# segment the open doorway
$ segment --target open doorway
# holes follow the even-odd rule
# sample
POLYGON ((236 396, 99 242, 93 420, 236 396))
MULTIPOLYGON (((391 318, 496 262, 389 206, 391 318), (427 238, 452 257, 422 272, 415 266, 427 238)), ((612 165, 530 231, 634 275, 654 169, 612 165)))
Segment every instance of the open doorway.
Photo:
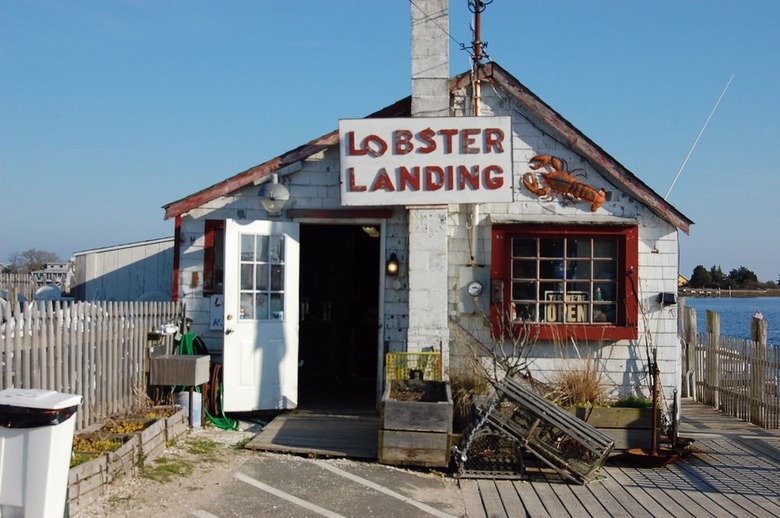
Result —
POLYGON ((379 317, 379 274, 380 240, 377 233, 367 233, 361 225, 305 224, 301 226, 300 245, 300 300, 301 306, 299 336, 299 409, 361 413, 372 412, 376 409, 376 388, 379 317))

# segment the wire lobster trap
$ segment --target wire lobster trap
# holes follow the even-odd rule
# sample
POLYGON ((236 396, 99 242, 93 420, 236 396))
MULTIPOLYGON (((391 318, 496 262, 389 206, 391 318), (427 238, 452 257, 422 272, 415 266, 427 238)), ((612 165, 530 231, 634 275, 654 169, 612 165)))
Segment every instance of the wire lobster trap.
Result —
POLYGON ((433 381, 441 381, 442 377, 441 353, 437 352, 398 352, 396 353, 387 353, 385 364, 386 381, 397 380, 415 379, 433 381))
MULTIPOLYGON (((469 465, 470 459, 484 457, 484 447, 479 440, 480 435, 497 435, 510 438, 515 442, 518 451, 530 453, 545 465, 555 470, 563 478, 581 484, 591 481, 607 459, 614 446, 613 439, 524 386, 518 381, 511 378, 506 378, 495 385, 496 392, 489 402, 478 408, 479 418, 465 439, 461 448, 453 448, 460 475, 474 477, 477 471, 473 462, 469 465)), ((495 468, 489 467, 483 475, 495 479, 495 468)), ((524 470, 520 458, 520 474, 524 470)))

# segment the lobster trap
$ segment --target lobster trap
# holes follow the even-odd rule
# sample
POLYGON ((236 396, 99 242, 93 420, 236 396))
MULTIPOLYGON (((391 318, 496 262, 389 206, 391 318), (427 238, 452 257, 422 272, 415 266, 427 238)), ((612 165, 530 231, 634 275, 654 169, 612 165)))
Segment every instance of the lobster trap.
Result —
POLYGON ((396 353, 387 353, 385 364, 386 381, 396 380, 415 379, 433 381, 441 381, 442 374, 441 355, 437 352, 400 352, 396 353))
POLYGON ((517 471, 515 466, 519 466, 519 474, 523 472, 523 452, 530 453, 544 465, 556 471, 562 478, 581 484, 591 481, 607 459, 614 446, 613 439, 524 386, 516 379, 506 378, 495 385, 496 392, 492 398, 478 408, 478 418, 469 433, 465 434, 461 446, 453 449, 460 476, 475 477, 483 470, 482 476, 496 479, 496 473, 507 473, 517 471), (520 459, 514 460, 506 455, 510 449, 500 444, 500 438, 512 439, 520 459), (496 467, 494 457, 499 460, 500 469, 496 467), (480 460, 489 457, 491 462, 480 460), (492 454, 491 448, 498 453, 492 454))

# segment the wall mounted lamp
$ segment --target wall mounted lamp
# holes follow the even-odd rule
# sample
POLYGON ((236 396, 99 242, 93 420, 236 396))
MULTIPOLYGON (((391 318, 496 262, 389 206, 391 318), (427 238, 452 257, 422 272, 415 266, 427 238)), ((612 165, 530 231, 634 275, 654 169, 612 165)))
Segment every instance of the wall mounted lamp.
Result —
POLYGON ((272 174, 267 182, 263 183, 258 192, 258 196, 260 197, 260 201, 264 209, 271 214, 278 214, 282 209, 290 197, 289 191, 284 185, 279 183, 278 174, 272 174))
POLYGON ((399 261, 395 253, 391 253, 386 263, 386 272, 388 276, 397 276, 399 272, 399 261))

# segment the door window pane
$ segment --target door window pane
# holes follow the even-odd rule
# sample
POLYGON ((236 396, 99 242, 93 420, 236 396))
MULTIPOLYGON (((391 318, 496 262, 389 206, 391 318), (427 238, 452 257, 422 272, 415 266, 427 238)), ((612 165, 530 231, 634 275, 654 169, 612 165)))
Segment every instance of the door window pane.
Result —
POLYGON ((283 302, 284 298, 284 236, 270 236, 243 234, 240 238, 240 263, 239 267, 240 277, 240 318, 245 319, 267 320, 271 319, 284 320, 283 302))

